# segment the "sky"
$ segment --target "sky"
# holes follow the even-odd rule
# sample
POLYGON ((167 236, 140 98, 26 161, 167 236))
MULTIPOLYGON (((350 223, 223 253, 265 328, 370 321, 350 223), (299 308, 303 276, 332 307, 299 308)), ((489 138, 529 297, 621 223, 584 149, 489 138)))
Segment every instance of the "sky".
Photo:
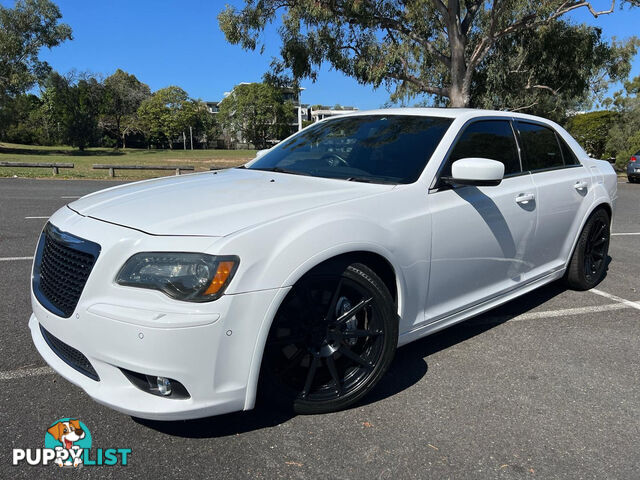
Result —
MULTIPOLYGON (((241 0, 106 0, 98 2, 83 0, 55 0, 62 13, 64 22, 72 27, 74 39, 50 50, 43 50, 40 56, 56 70, 64 74, 73 69, 82 72, 90 72, 107 76, 118 68, 134 74, 154 90, 176 84, 188 92, 190 96, 204 100, 221 100, 224 93, 240 82, 260 81, 264 72, 268 70, 271 58, 279 53, 279 41, 275 28, 270 29, 264 34, 265 53, 248 52, 227 43, 218 26, 216 17, 226 3, 242 6, 241 0)), ((361 109, 379 108, 388 100, 389 94, 383 87, 375 90, 326 67, 321 68, 317 82, 303 81, 302 86, 306 88, 301 99, 304 104, 353 105, 361 109)), ((639 33, 640 9, 620 11, 594 19, 586 9, 579 9, 569 17, 575 22, 584 22, 601 27, 605 36, 622 39, 639 33)), ((632 76, 640 75, 640 54, 634 60, 632 76)), ((594 0, 594 7, 604 9, 609 7, 609 0, 594 0)), ((9 7, 13 6, 13 0, 0 0, 0 4, 9 7)))

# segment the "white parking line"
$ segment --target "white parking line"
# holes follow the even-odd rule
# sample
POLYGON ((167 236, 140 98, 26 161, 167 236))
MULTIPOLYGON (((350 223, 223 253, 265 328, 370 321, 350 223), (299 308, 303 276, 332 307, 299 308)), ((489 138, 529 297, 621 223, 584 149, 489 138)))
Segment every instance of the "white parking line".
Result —
POLYGON ((538 319, 576 315, 609 311, 614 310, 618 310, 628 308, 628 306, 620 303, 612 304, 564 309, 549 311, 525 313, 513 318, 512 321, 518 321, 538 319))
POLYGON ((47 219, 50 217, 48 216, 26 216, 25 219, 47 219))
POLYGON ((613 233, 610 235, 615 236, 633 236, 640 235, 640 232, 632 232, 630 233, 613 233))
POLYGON ((508 315, 500 316, 491 316, 486 318, 486 320, 482 320, 479 324, 488 324, 508 322, 513 322, 551 318, 602 312, 618 310, 629 308, 627 304, 615 303, 613 304, 573 308, 536 312, 530 312, 518 315, 514 317, 508 315))
POLYGON ((9 371, 0 372, 0 381, 18 379, 28 377, 36 376, 53 374, 55 373, 53 369, 47 366, 43 367, 24 369, 20 369, 9 371))
POLYGON ((0 261, 12 261, 29 260, 33 260, 33 257, 31 256, 29 257, 0 257, 0 261))
POLYGON ((592 289, 588 291, 596 294, 615 301, 628 306, 629 307, 640 310, 640 303, 631 301, 603 291, 596 289, 592 289))

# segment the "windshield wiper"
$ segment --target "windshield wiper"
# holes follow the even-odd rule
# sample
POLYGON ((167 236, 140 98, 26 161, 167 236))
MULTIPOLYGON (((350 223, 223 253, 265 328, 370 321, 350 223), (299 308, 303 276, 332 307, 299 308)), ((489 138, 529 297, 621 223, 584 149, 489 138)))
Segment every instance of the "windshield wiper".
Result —
POLYGON ((365 177, 352 176, 354 177, 349 177, 345 179, 348 181, 358 182, 365 183, 373 183, 373 180, 369 178, 365 177))
POLYGON ((388 184, 395 185, 398 183, 397 182, 390 180, 383 179, 377 178, 373 178, 357 176, 353 176, 345 179, 347 181, 349 181, 365 183, 388 184))
POLYGON ((250 169, 256 170, 272 172, 279 173, 291 174, 295 175, 310 176, 310 174, 302 172, 286 169, 279 167, 275 166, 277 167, 259 168, 252 168, 250 169))

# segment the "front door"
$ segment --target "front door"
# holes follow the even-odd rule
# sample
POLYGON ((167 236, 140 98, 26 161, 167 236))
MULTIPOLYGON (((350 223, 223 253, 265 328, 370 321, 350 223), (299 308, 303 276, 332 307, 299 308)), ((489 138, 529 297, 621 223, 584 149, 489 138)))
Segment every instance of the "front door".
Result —
POLYGON ((518 148, 510 120, 479 120, 467 126, 453 147, 438 177, 450 175, 451 164, 456 160, 467 157, 481 157, 502 161, 505 165, 505 177, 498 186, 488 187, 460 186, 448 187, 438 183, 428 196, 432 233, 431 264, 426 311, 426 322, 432 322, 512 289, 526 281, 536 261, 532 256, 532 248, 537 222, 536 189, 530 174, 522 171, 518 148))

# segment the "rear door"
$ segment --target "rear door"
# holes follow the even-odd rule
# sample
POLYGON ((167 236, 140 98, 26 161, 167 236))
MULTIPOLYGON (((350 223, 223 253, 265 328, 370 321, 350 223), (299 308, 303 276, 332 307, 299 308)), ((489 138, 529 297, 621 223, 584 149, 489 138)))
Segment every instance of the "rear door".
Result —
POLYGON ((592 187, 592 180, 587 168, 582 166, 571 149, 557 132, 547 125, 526 121, 517 121, 516 126, 522 151, 523 170, 530 172, 537 191, 538 224, 533 244, 536 266, 533 275, 537 276, 563 267, 568 257, 581 222, 579 214, 584 203, 590 200, 589 192, 592 187))
POLYGON ((518 148, 510 120, 493 118, 474 121, 464 127, 459 137, 454 143, 428 196, 432 230, 431 267, 425 320, 430 323, 516 287, 526 280, 534 262, 531 251, 531 242, 535 233, 537 214, 534 186, 530 175, 522 171, 518 148), (452 162, 467 157, 481 157, 501 161, 505 166, 505 177, 498 186, 483 187, 467 186, 448 186, 439 179, 450 175, 452 162))

